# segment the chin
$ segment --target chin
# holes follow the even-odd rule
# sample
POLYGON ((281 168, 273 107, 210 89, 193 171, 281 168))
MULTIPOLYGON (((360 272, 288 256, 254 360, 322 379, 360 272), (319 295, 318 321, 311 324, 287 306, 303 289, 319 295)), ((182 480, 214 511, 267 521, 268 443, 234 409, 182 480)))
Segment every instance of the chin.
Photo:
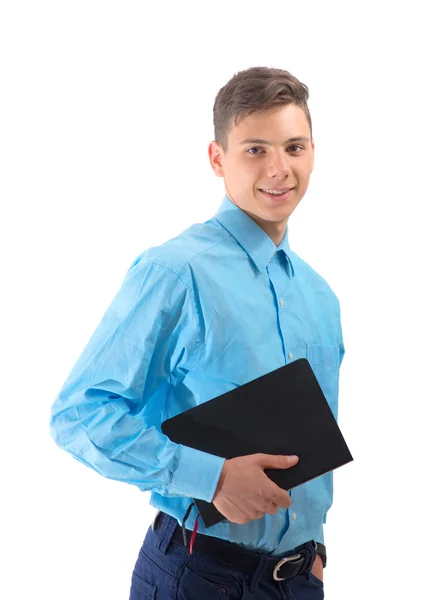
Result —
POLYGON ((275 223, 281 222, 287 220, 289 217, 291 213, 286 213, 288 212, 278 214, 278 215, 274 213, 268 213, 264 211, 261 213, 255 215, 257 216, 264 221, 275 223))
POLYGON ((259 210, 260 213, 267 216, 270 220, 280 220, 286 218, 293 212, 294 208, 286 206, 276 206, 274 207, 260 207, 259 210))

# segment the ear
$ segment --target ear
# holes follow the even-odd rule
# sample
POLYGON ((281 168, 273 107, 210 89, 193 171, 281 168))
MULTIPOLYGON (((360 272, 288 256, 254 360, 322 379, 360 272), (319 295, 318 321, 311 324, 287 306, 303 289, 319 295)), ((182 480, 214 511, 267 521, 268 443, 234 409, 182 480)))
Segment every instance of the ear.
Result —
POLYGON ((312 156, 311 173, 312 173, 314 168, 315 152, 315 144, 313 138, 312 140, 312 156))
POLYGON ((208 149, 208 153, 211 166, 215 173, 219 177, 223 177, 224 175, 223 161, 224 157, 224 153, 222 147, 214 140, 210 142, 208 149))

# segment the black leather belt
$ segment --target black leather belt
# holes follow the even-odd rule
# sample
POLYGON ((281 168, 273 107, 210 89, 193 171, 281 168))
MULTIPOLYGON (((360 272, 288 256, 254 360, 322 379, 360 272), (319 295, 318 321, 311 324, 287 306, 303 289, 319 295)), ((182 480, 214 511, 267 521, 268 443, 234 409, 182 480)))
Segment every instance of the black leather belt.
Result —
MULTIPOLYGON (((260 561, 261 554, 225 540, 197 533, 193 547, 196 551, 223 562, 232 567, 253 574, 260 561)), ((299 547, 295 555, 283 557, 268 557, 267 564, 264 570, 265 573, 272 574, 275 580, 284 580, 306 572, 312 567, 312 552, 315 552, 317 546, 316 542, 308 543, 299 547), (307 549, 310 544, 311 550, 307 549)), ((184 547, 184 542, 181 527, 178 523, 171 540, 184 547)), ((157 515, 153 527, 154 531, 158 528, 165 513, 161 512, 157 515)), ((193 532, 186 529, 188 544, 193 532)))

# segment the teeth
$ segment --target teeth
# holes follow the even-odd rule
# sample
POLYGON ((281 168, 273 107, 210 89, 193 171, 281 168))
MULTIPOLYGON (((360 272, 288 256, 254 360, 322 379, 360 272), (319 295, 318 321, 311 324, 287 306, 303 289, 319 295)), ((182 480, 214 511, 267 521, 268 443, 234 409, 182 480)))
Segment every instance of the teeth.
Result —
POLYGON ((264 192, 277 195, 281 195, 288 192, 290 190, 279 191, 267 190, 263 189, 264 192))

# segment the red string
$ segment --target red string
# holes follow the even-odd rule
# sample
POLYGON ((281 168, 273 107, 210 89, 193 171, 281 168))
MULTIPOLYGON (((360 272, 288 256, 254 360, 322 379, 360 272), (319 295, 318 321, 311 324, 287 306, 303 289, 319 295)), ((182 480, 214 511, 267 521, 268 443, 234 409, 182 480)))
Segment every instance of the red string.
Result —
POLYGON ((194 526, 193 532, 191 537, 190 546, 190 553, 192 556, 194 542, 195 540, 198 528, 198 520, 199 516, 197 513, 197 515, 194 526))

